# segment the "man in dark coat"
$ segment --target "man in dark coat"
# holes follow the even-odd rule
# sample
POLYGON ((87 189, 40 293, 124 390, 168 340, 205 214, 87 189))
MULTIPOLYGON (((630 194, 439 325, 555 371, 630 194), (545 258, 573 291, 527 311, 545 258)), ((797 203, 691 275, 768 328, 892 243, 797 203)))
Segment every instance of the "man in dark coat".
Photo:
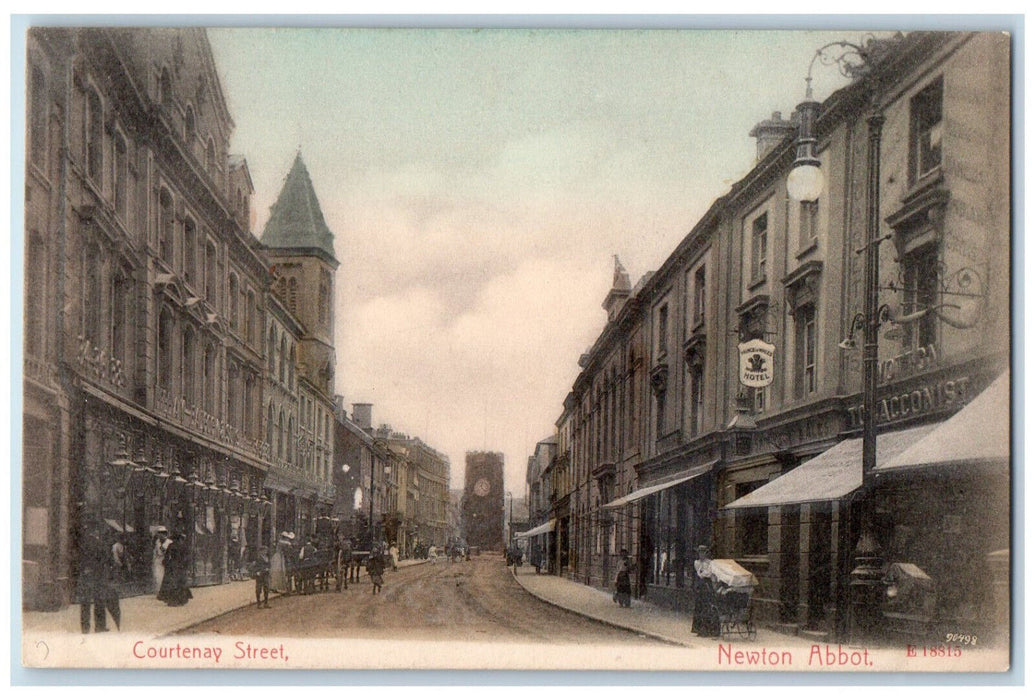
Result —
POLYGON ((80 616, 81 630, 85 635, 90 632, 91 607, 92 608, 94 632, 108 632, 106 611, 110 612, 117 628, 120 628, 121 616, 118 594, 113 582, 114 566, 111 547, 107 546, 94 524, 86 526, 90 531, 81 542, 79 575, 76 584, 76 600, 80 605, 80 616))
POLYGON ((615 598, 619 605, 627 608, 631 607, 631 592, 630 563, 627 550, 622 549, 621 556, 622 557, 615 581, 615 598))
POLYGON ((337 575, 336 582, 336 591, 347 590, 352 558, 352 544, 350 539, 346 538, 340 538, 337 550, 336 571, 337 575))
POLYGON ((378 594, 381 590, 383 583, 383 575, 385 567, 383 558, 379 550, 375 548, 369 555, 367 563, 367 571, 371 578, 373 587, 372 594, 378 594))
POLYGON ((255 547, 255 552, 250 565, 251 570, 251 574, 255 581, 255 596, 257 608, 269 608, 270 561, 265 548, 261 547, 255 547))

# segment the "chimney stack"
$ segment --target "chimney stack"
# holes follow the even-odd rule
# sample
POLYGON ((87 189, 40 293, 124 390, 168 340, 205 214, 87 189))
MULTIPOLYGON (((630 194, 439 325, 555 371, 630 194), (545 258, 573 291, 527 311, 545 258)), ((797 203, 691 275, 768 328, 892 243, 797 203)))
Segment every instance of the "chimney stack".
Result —
POLYGON ((790 120, 784 120, 780 111, 774 111, 769 119, 761 121, 750 130, 749 136, 756 138, 756 162, 761 161, 771 150, 782 142, 789 133, 793 133, 797 128, 797 113, 792 113, 790 120))
POLYGON ((372 408, 373 404, 367 403, 352 403, 353 413, 352 420, 364 431, 369 432, 372 428, 372 408))

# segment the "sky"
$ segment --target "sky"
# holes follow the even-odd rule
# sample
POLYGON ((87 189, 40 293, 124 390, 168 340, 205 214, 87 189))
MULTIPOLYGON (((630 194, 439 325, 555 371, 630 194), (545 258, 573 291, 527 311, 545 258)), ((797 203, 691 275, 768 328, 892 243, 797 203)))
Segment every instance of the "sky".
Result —
MULTIPOLYGON (((804 78, 816 49, 832 40, 860 41, 863 31, 543 30, 513 29, 213 29, 208 30, 224 92, 235 123, 231 151, 246 156, 254 184, 254 233, 259 236, 297 151, 302 151, 341 263, 336 276, 337 393, 351 403, 373 403, 374 422, 418 437, 450 457, 452 488, 461 488, 466 451, 489 450, 504 453, 506 489, 523 498, 526 463, 537 442, 551 435, 578 370, 577 360, 603 329, 607 318, 601 305, 611 285, 616 254, 635 281, 661 264, 713 202, 754 165, 755 143, 748 131, 777 110, 787 116, 804 97, 804 78)), ((834 67, 817 66, 813 74, 817 100, 846 83, 834 67)))

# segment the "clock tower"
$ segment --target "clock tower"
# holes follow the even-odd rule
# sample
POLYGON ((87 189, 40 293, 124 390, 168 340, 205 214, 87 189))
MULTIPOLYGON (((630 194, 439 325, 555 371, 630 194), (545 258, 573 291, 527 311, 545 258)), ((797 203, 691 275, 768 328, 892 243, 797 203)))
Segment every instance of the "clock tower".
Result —
POLYGON ((503 454, 496 452, 468 452, 466 456, 465 483, 463 502, 463 522, 467 545, 490 550, 503 550, 504 491, 503 484, 503 454))

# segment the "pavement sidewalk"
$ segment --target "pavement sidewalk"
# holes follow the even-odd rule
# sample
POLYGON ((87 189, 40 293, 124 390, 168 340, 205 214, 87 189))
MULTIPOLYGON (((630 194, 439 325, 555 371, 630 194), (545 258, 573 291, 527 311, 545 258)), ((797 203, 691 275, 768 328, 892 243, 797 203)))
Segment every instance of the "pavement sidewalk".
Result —
MULTIPOLYGON (((688 647, 714 646, 717 640, 699 637, 691 632, 692 618, 690 614, 667 610, 645 601, 633 599, 631 608, 622 608, 613 601, 611 593, 558 576, 536 573, 533 566, 521 566, 513 577, 526 591, 543 601, 591 619, 670 643, 688 647)), ((730 640, 742 644, 756 644, 760 646, 781 646, 787 648, 801 644, 800 638, 759 627, 755 641, 750 641, 735 635, 730 640)))
MULTIPOLYGON (((252 579, 218 585, 191 587, 193 598, 183 607, 169 607, 150 594, 124 598, 120 600, 122 632, 130 632, 153 637, 168 635, 232 611, 255 604, 255 585, 252 579)), ((60 632, 80 634, 80 607, 76 603, 54 612, 22 611, 22 628, 24 635, 39 632, 60 632)), ((399 562, 399 569, 425 563, 425 560, 403 560, 399 562)), ((115 627, 109 616, 109 631, 116 632, 115 627)), ((271 601, 281 595, 271 591, 270 596, 271 601)), ((361 581, 366 582, 366 573, 361 571, 361 581)))

